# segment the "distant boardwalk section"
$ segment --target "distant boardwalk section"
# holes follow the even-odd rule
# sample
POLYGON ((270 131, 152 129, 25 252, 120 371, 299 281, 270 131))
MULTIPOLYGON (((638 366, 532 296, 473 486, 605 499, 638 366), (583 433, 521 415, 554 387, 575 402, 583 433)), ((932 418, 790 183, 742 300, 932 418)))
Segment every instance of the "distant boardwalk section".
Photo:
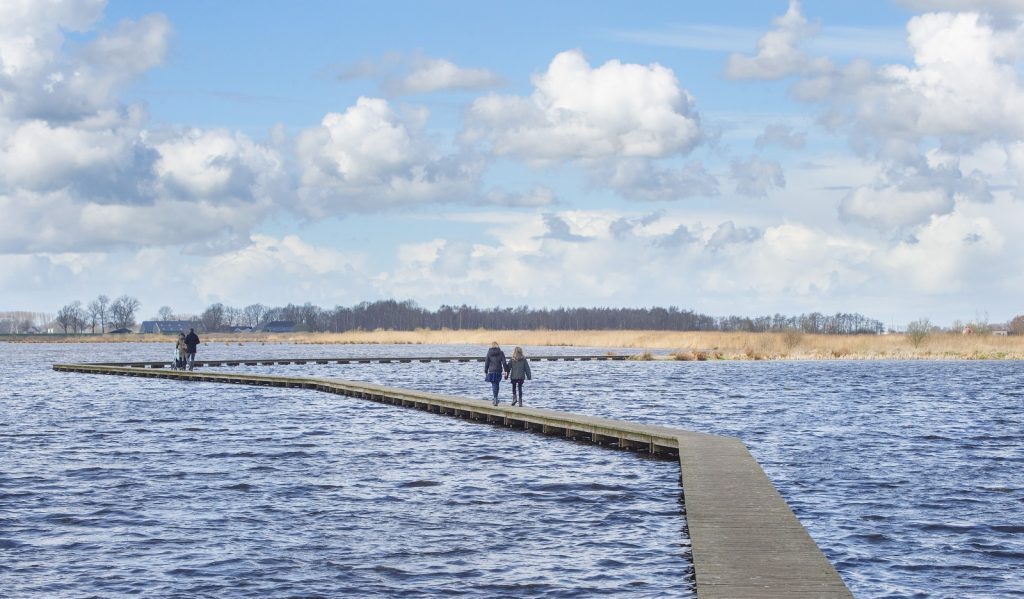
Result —
MULTIPOLYGON (((329 378, 236 374, 224 371, 188 372, 165 369, 160 362, 123 364, 54 364, 54 371, 170 379, 186 381, 297 388, 349 396, 480 422, 625 450, 642 451, 664 458, 678 459, 699 599, 790 598, 851 598, 852 594, 741 441, 737 439, 666 427, 529 407, 512 407, 463 397, 329 378)), ((468 357, 406 358, 377 358, 299 359, 273 359, 203 362, 204 366, 254 364, 464 361, 479 361, 468 357)), ((621 356, 553 356, 530 359, 625 359, 621 356)))

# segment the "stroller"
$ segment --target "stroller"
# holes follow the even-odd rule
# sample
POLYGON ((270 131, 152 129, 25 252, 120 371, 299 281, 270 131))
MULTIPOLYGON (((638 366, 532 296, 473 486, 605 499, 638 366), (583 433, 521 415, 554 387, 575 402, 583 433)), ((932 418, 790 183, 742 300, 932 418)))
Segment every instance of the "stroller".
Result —
POLYGON ((184 339, 184 335, 181 335, 175 345, 174 354, 171 364, 171 368, 174 370, 185 370, 187 361, 187 356, 185 348, 186 347, 184 339))

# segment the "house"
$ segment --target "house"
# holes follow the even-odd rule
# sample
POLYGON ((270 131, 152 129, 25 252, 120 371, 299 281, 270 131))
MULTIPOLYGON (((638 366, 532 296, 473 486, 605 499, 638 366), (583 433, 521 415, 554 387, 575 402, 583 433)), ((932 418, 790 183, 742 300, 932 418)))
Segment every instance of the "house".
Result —
POLYGON ((288 320, 288 321, 283 320, 281 321, 273 321, 266 324, 262 327, 262 331, 272 333, 286 333, 295 332, 296 322, 288 320))
POLYGON ((1006 337, 1008 336, 1008 331, 1006 330, 993 330, 992 333, 993 336, 1006 337))
POLYGON ((193 328, 198 332, 204 332, 205 330, 200 321, 180 320, 168 320, 166 321, 145 321, 141 324, 140 333, 145 334, 171 334, 186 333, 193 328))

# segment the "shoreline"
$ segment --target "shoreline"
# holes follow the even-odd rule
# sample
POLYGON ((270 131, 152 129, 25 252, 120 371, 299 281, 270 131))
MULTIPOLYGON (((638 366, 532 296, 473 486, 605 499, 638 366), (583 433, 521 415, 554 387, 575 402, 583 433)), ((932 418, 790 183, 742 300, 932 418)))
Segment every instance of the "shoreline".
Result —
MULTIPOLYGON (((717 361, 722 360, 1024 360, 1024 336, 1000 337, 988 335, 932 334, 915 345, 907 335, 824 335, 778 332, 761 333, 630 330, 557 331, 551 330, 434 330, 418 329, 410 331, 351 331, 343 333, 215 333, 202 335, 204 344, 242 345, 247 344, 338 345, 487 345, 494 340, 504 346, 604 348, 635 351, 639 360, 717 361)), ((174 343, 174 335, 142 334, 104 335, 82 334, 78 335, 52 335, 0 336, 0 343, 174 343)))

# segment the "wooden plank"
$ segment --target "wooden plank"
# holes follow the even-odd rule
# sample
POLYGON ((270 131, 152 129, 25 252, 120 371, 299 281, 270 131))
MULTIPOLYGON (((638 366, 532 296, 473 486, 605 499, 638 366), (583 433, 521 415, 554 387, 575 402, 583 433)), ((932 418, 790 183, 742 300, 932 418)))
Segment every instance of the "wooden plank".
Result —
POLYGON ((850 591, 741 441, 734 438, 689 435, 680 437, 678 441, 681 476, 699 599, 717 598, 834 597, 852 598, 850 591))

